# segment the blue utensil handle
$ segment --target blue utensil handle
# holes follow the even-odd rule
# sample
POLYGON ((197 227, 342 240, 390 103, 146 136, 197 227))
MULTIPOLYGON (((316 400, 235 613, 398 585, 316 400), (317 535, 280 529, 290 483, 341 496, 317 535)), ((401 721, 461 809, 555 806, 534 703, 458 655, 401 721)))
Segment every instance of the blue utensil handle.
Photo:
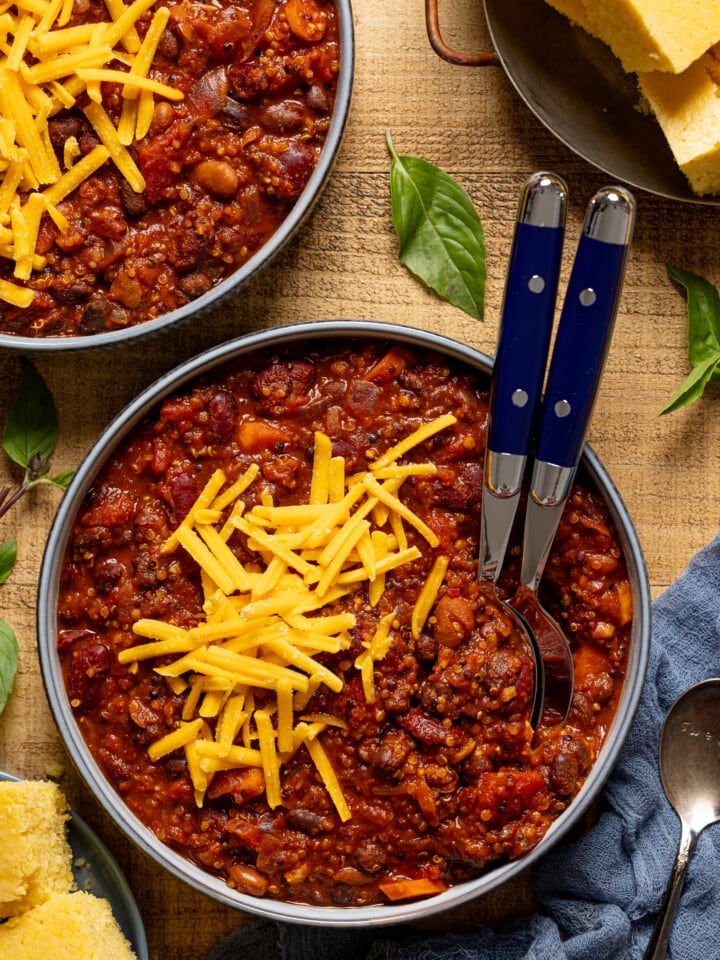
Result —
POLYGON ((528 455, 543 384, 554 314, 564 235, 563 226, 540 226, 519 222, 516 226, 504 298, 503 313, 495 360, 490 407, 489 449, 499 453, 528 455))
POLYGON ((617 188, 600 191, 591 202, 573 266, 559 323, 546 386, 535 456, 537 461, 569 468, 575 467, 579 461, 611 338, 621 292, 634 219, 635 204, 631 195, 617 188))

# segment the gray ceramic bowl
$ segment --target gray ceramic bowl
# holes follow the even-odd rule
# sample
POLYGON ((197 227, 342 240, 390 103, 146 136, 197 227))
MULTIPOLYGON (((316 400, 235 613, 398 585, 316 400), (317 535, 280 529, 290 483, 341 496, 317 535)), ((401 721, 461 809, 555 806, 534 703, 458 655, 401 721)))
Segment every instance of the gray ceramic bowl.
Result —
POLYGON ((340 146, 350 107, 354 74, 354 27, 351 0, 335 0, 337 8, 341 54, 336 99, 330 125, 320 159, 307 184, 288 216, 270 238, 246 263, 211 290, 184 306, 146 322, 120 330, 74 337, 40 337, 36 338, 0 333, 0 349, 33 353, 71 351, 124 344, 204 314, 252 280, 266 268, 295 236, 309 215, 321 194, 333 168, 340 146))
POLYGON ((147 389, 116 418, 89 452, 61 503, 47 543, 39 583, 38 618, 39 655, 47 693, 58 728, 73 759, 86 783, 124 832, 152 858, 192 887, 226 904, 254 914, 301 923, 346 926, 369 923, 378 925, 417 919, 452 907, 497 888, 543 856, 588 810, 612 768, 631 725, 642 688, 650 642, 650 594, 642 552, 633 525, 615 487, 594 453, 586 447, 583 464, 604 498, 621 539, 633 592, 634 616, 628 671, 617 713, 599 757, 580 792, 537 847, 527 857, 496 867, 475 880, 459 884, 424 901, 381 906, 357 907, 318 907, 260 899, 236 892, 165 846, 129 811, 93 759, 78 728, 66 694, 56 646, 56 609, 62 560, 74 519, 94 478, 123 439, 165 396, 236 357, 274 345, 298 343, 301 349, 310 340, 324 338, 365 338, 412 345, 436 351, 489 375, 491 370, 490 358, 461 343, 420 330, 394 325, 357 321, 328 321, 294 325, 247 336, 212 349, 180 366, 147 389))

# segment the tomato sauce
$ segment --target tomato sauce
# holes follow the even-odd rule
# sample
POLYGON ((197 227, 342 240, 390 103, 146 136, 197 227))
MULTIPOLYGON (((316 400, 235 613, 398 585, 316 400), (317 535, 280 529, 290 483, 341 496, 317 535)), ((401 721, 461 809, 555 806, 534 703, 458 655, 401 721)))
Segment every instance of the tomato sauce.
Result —
MULTIPOLYGON (((631 618, 627 573, 619 542, 601 497, 588 484, 577 482, 563 516, 542 587, 543 599, 568 632, 579 670, 568 722, 534 736, 528 721, 532 698, 532 668, 500 605, 479 589, 477 575, 478 526, 488 399, 484 376, 440 356, 386 344, 353 341, 253 354, 166 400, 116 451, 93 484, 74 524, 63 566, 58 609, 58 643, 69 700, 89 749, 122 799, 162 841, 242 893, 321 905, 359 906, 428 893, 476 876, 492 865, 530 852, 577 793, 597 757, 617 705, 626 666, 631 618), (271 810, 263 794, 262 771, 247 768, 216 774, 199 809, 182 750, 151 763, 147 747, 177 727, 186 694, 175 694, 147 661, 134 672, 118 662, 118 653, 136 642, 131 625, 141 617, 158 618, 185 627, 201 618, 202 593, 197 565, 184 551, 161 553, 161 546, 187 512, 212 472, 221 466, 230 482, 256 462, 261 476, 243 495, 249 510, 265 492, 278 504, 307 503, 316 430, 327 433, 350 473, 367 469, 369 462, 418 427, 451 410, 457 422, 407 455, 437 465, 437 473, 405 480, 402 499, 437 535, 440 544, 432 548, 408 527, 408 540, 420 547, 420 557, 388 577, 378 606, 370 607, 365 586, 351 600, 356 619, 350 650, 322 656, 345 683, 338 694, 321 685, 306 709, 343 719, 345 727, 329 727, 320 735, 352 815, 342 822, 308 753, 301 748, 281 770, 281 805, 271 810), (395 610, 390 652, 375 664, 376 701, 368 704, 355 660, 380 619, 395 610), (409 629, 413 606, 437 555, 451 558, 433 609, 418 637, 409 629)), ((239 532, 227 542, 242 561, 248 556, 239 532)), ((502 585, 512 590, 516 548, 502 585)))
MULTIPOLYGON (((149 134, 128 148, 147 184, 143 193, 135 193, 109 160, 57 206, 70 224, 62 233, 49 216, 43 216, 36 252, 47 261, 27 282, 36 294, 29 308, 19 308, 0 301, 0 332, 31 337, 89 335, 131 327, 190 303, 225 279, 257 252, 287 217, 317 164, 328 131, 335 99, 340 54, 336 8, 330 0, 216 0, 211 4, 181 0, 167 5, 171 13, 150 72, 151 78, 182 91, 185 97, 177 103, 157 98, 149 134)), ((61 164, 65 143, 73 137, 84 157, 101 142, 83 112, 85 93, 71 110, 63 110, 48 120, 49 135, 61 164)), ((105 20, 108 16, 104 0, 76 0, 70 25, 105 20)), ((116 125, 122 105, 120 85, 103 82, 103 106, 116 125)), ((18 283, 12 276, 13 262, 0 257, 0 277, 18 283)), ((142 40, 154 13, 153 7, 135 25, 142 40)))

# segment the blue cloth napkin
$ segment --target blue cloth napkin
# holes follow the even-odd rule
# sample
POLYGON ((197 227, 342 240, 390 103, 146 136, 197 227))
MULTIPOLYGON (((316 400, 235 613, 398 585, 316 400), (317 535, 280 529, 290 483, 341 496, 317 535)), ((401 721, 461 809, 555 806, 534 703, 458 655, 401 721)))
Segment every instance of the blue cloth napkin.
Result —
MULTIPOLYGON (((341 930, 258 921, 242 927, 213 948, 206 960, 332 960, 606 960, 641 960, 678 850, 680 822, 666 800, 659 777, 657 759, 659 737, 664 718, 677 697, 697 681, 720 675, 720 536, 694 557, 684 574, 653 605, 652 644, 647 678, 636 718, 618 762, 606 786, 606 810, 592 830, 581 838, 560 843, 534 868, 533 889, 540 911, 500 929, 481 928, 471 933, 423 936, 406 927, 341 930)), ((705 829, 692 858, 667 957, 676 960, 718 960, 720 953, 720 825, 705 829)))

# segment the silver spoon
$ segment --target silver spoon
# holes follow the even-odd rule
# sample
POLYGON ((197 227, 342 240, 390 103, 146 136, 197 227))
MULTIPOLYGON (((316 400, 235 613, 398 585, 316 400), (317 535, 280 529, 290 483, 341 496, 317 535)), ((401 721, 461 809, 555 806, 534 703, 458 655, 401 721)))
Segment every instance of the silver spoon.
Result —
POLYGON ((705 827, 720 821, 720 679, 710 679, 695 685, 681 695, 671 708, 664 723, 661 736, 659 759, 661 777, 666 796, 680 819, 681 833, 679 848, 663 904, 645 953, 644 960, 662 960, 665 956, 687 869, 699 835, 705 827))

